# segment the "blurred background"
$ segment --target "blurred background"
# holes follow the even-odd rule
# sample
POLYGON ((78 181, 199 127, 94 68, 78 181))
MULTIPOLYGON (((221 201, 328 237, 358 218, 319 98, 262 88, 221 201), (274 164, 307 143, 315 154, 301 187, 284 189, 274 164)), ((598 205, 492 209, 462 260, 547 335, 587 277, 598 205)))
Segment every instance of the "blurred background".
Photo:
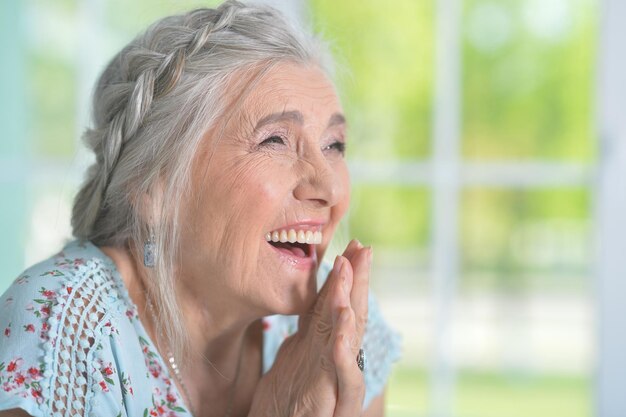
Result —
MULTIPOLYGON (((613 201, 619 193, 603 192, 603 186, 625 184, 602 157, 600 139, 610 148, 618 107, 614 91, 624 91, 624 77, 611 70, 612 53, 626 37, 622 24, 607 29, 602 18, 609 3, 613 14, 626 18, 621 0, 395 0, 387 3, 373 0, 267 0, 303 25, 309 25, 330 43, 338 62, 338 86, 350 124, 349 160, 353 183, 353 200, 348 219, 334 244, 337 251, 353 236, 375 247, 372 287, 389 322, 403 335, 404 353, 393 374, 387 395, 387 416, 540 417, 625 416, 626 410, 611 392, 612 383, 603 388, 603 370, 618 362, 603 362, 622 345, 602 330, 599 318, 616 289, 607 273, 619 258, 597 251, 598 237, 619 241, 623 223, 610 223, 619 217, 613 201)), ((90 95, 96 76, 111 56, 151 22, 164 15, 219 2, 187 0, 10 0, 0 2, 0 38, 2 62, 0 69, 0 229, 0 292, 4 291, 23 268, 56 252, 72 236, 69 223, 72 199, 92 158, 81 146, 80 135, 89 122, 90 95)), ((621 308, 603 326, 617 319, 621 308)))

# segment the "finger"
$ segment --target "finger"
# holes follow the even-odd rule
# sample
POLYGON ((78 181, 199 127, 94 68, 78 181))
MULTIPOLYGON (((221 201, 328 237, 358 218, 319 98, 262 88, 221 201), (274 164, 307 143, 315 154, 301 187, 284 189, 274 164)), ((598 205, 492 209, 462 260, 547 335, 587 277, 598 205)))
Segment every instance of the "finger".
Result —
POLYGON ((346 258, 338 254, 335 259, 333 267, 329 273, 327 278, 319 292, 318 298, 322 298, 323 299, 327 297, 329 292, 331 291, 331 287, 336 284, 337 277, 341 272, 341 268, 343 264, 346 260, 346 258))
POLYGON ((356 358, 353 351, 351 340, 355 333, 355 322, 354 311, 349 308, 343 310, 342 314, 339 320, 338 330, 339 334, 335 341, 333 352, 333 358, 337 375, 337 386, 338 390, 337 403, 335 409, 334 417, 349 417, 361 415, 363 400, 365 393, 365 387, 363 375, 356 362, 356 358), (344 328, 348 332, 343 332, 344 328))
POLYGON ((333 267, 329 273, 327 278, 324 284, 320 290, 313 306, 304 314, 300 315, 298 324, 298 328, 306 331, 312 319, 320 314, 323 309, 332 286, 337 284, 337 275, 339 274, 342 264, 346 260, 337 255, 333 267))
POLYGON ((352 263, 353 272, 352 276, 353 280, 351 288, 350 299, 350 304, 355 313, 356 321, 356 329, 358 341, 357 351, 363 336, 367 322, 368 312, 369 282, 372 254, 372 247, 361 248, 354 256, 352 263))
POLYGON ((344 258, 340 271, 338 275, 337 283, 334 287, 330 300, 329 310, 332 316, 334 327, 337 323, 338 317, 343 309, 350 306, 350 294, 352 290, 353 277, 352 279, 353 271, 349 261, 344 258))
MULTIPOLYGON (((320 290, 319 296, 326 297, 330 287, 332 286, 332 274, 339 272, 341 267, 340 263, 346 260, 350 260, 354 255, 355 251, 363 247, 363 245, 356 239, 352 239, 347 246, 342 255, 338 255, 335 259, 333 269, 329 272, 329 276, 320 290)), ((351 281, 350 284, 351 287, 351 281)))
POLYGON ((353 256, 357 250, 363 248, 363 246, 360 242, 360 241, 356 239, 352 239, 347 246, 343 253, 343 256, 347 258, 348 260, 352 261, 353 256))
POLYGON ((350 299, 349 295, 351 290, 346 284, 352 281, 351 277, 352 271, 348 261, 343 256, 337 256, 332 270, 329 274, 327 281, 312 310, 308 316, 310 321, 313 325, 317 335, 327 336, 319 339, 322 343, 326 343, 330 335, 333 326, 336 321, 341 308, 349 305, 350 299))
POLYGON ((333 283, 329 288, 327 297, 325 301, 321 306, 320 319, 325 320, 331 319, 333 327, 336 323, 339 315, 342 309, 349 306, 352 281, 352 268, 349 261, 342 256, 339 256, 340 262, 337 273, 334 273, 332 277, 333 283))

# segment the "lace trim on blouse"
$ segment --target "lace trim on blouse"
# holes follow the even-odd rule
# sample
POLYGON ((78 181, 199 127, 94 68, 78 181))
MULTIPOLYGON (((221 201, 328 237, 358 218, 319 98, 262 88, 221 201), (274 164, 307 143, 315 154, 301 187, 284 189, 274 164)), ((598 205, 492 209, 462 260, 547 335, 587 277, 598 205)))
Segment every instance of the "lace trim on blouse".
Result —
POLYGON ((101 340, 116 331, 110 319, 117 311, 112 304, 117 304, 121 294, 127 296, 124 286, 120 287, 117 277, 106 270, 104 262, 98 259, 91 259, 78 267, 75 273, 65 282, 48 319, 48 340, 44 343, 42 352, 45 365, 44 378, 41 382, 43 397, 53 399, 42 404, 42 411, 47 415, 58 417, 88 415, 96 391, 108 391, 107 378, 109 382, 115 371, 113 366, 104 362, 100 353, 103 347, 101 340))

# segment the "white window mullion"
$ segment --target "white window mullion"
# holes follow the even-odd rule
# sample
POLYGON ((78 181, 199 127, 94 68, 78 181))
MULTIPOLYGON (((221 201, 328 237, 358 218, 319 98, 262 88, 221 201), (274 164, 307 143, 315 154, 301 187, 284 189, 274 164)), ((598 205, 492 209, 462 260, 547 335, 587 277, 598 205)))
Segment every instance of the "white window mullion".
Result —
POLYGON ((436 7, 435 83, 433 133, 432 143, 433 149, 432 166, 433 170, 432 245, 432 268, 434 311, 433 332, 434 344, 433 359, 430 378, 430 406, 429 415, 440 417, 452 415, 455 381, 455 370, 453 364, 453 321, 455 296, 459 270, 459 243, 458 232, 461 114, 461 0, 437 0, 436 7))
POLYGON ((626 3, 622 0, 602 0, 602 19, 600 36, 598 78, 598 133, 601 140, 598 183, 596 198, 597 232, 598 242, 597 273, 598 351, 595 394, 595 414, 599 417, 609 417, 626 416, 626 397, 623 392, 626 385, 626 333, 623 328, 626 315, 626 270, 624 238, 626 233, 626 50, 623 43, 626 38, 626 3))

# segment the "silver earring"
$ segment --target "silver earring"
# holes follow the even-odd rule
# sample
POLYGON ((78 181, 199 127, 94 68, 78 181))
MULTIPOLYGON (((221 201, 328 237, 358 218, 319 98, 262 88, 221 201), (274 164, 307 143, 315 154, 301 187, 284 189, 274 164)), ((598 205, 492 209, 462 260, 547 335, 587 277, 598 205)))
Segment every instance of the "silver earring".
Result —
POLYGON ((154 240, 154 235, 151 229, 150 231, 150 237, 144 244, 144 265, 149 268, 153 268, 155 266, 156 256, 156 246, 154 240))

